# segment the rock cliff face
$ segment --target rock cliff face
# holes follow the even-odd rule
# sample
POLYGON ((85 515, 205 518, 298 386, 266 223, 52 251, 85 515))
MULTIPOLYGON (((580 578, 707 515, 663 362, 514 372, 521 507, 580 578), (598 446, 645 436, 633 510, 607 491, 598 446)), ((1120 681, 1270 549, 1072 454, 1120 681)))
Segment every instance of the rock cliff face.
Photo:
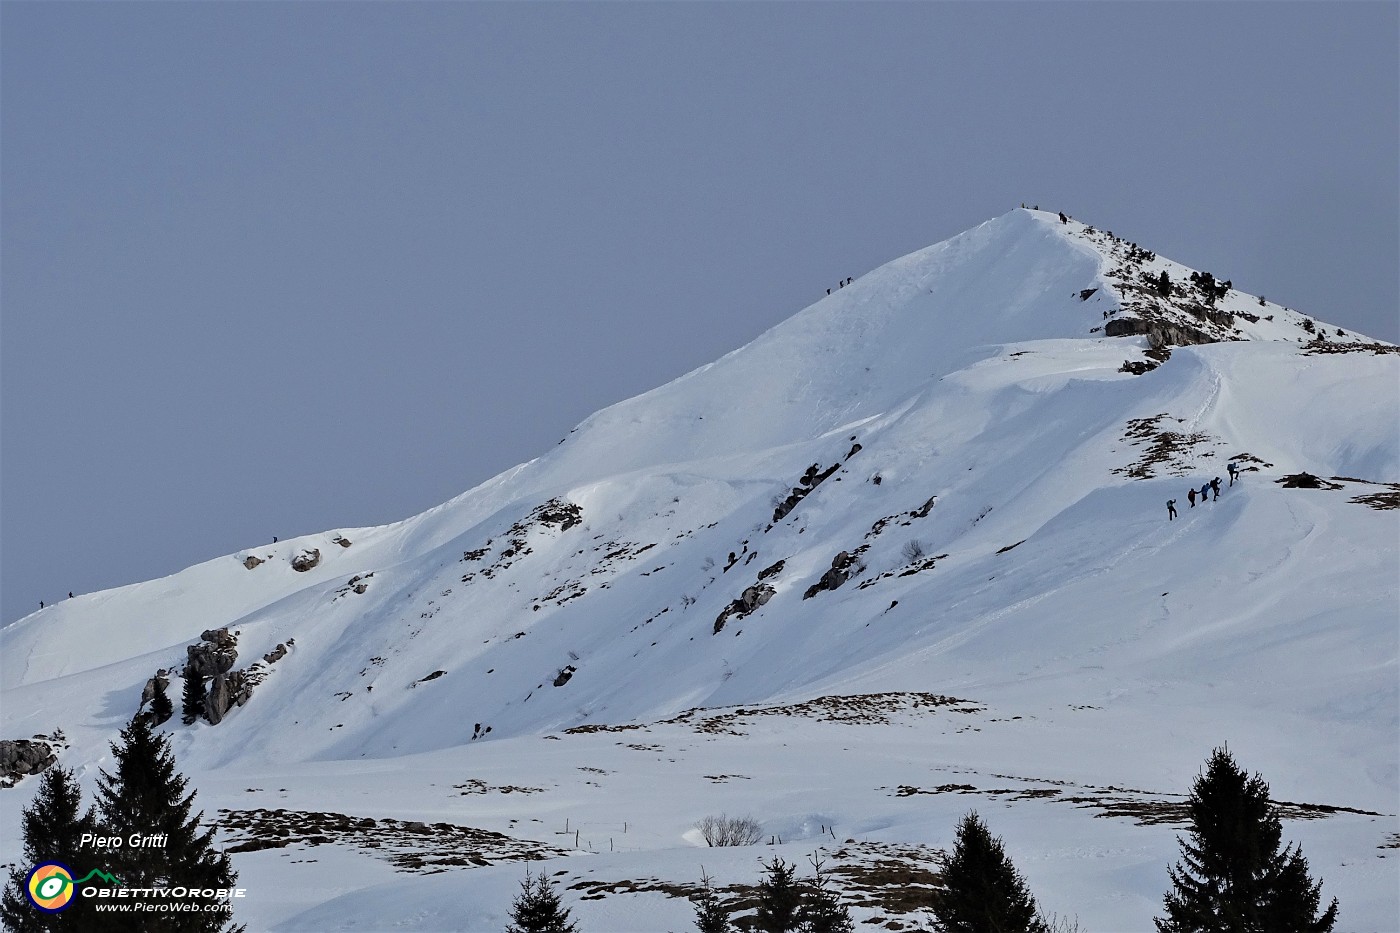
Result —
MULTIPOLYGON (((265 676, 269 667, 286 656, 294 644, 293 638, 277 645, 246 669, 234 670, 238 658, 237 635, 224 627, 202 631, 201 641, 186 647, 186 662, 181 674, 183 678, 198 678, 202 687, 203 703, 199 710, 200 717, 215 725, 221 722, 232 708, 244 705, 251 697, 254 688, 265 676)), ((160 668, 144 685, 138 710, 144 710, 156 695, 157 689, 168 691, 173 670, 160 668)))
POLYGON ((220 723, 231 708, 242 705, 250 699, 255 681, 248 672, 239 670, 215 676, 206 695, 204 714, 207 721, 212 725, 220 723))
POLYGON ((1189 325, 1162 320, 1133 317, 1111 319, 1104 327, 1104 334, 1109 337, 1146 335, 1150 346, 1154 349, 1159 350, 1175 346, 1197 345, 1218 342, 1219 338, 1189 325))
MULTIPOLYGON (((203 719, 216 726, 224 719, 230 709, 244 705, 251 697, 254 689, 264 678, 270 666, 285 657, 295 641, 291 638, 280 644, 246 669, 234 670, 238 658, 237 635, 224 628, 203 631, 201 642, 187 647, 187 662, 183 676, 209 679, 202 712, 203 719)), ((146 688, 153 694, 155 677, 146 688)))

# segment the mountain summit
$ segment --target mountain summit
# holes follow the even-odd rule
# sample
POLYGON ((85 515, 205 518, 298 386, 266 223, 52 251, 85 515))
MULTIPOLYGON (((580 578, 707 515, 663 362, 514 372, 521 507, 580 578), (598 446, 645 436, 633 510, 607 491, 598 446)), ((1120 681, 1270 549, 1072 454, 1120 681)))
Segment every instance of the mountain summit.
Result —
MULTIPOLYGON (((1145 851, 1171 850, 1171 827, 1134 825, 1124 814, 1182 793, 1209 750, 1225 742, 1284 795, 1333 814, 1307 851, 1351 924, 1395 925, 1394 885, 1377 884, 1376 852, 1396 840, 1400 463, 1396 348, 1280 307, 1104 231, 1052 213, 1017 210, 865 274, 716 362, 590 416, 549 452, 410 520, 246 548, 166 578, 69 600, 0 629, 1 739, 65 732, 67 765, 95 765, 153 677, 204 679, 214 724, 169 722, 182 762, 228 791, 217 799, 233 810, 245 784, 288 786, 304 808, 463 822, 534 839, 527 815, 649 813, 641 851, 680 862, 688 825, 713 809, 752 809, 775 840, 818 837, 943 845, 966 801, 941 787, 998 801, 1048 861, 1028 873, 1081 899, 1057 908, 1099 928, 1143 928, 1167 882, 1135 867, 1145 851), (513 777, 514 796, 468 818, 449 779, 475 769, 513 777), (1055 807, 1063 787, 1097 803, 1055 807)), ((303 927, 379 909, 368 894, 320 906, 304 891, 262 907, 269 925, 304 909, 303 927)), ((13 790, 0 794, 3 820, 18 812, 13 790)))

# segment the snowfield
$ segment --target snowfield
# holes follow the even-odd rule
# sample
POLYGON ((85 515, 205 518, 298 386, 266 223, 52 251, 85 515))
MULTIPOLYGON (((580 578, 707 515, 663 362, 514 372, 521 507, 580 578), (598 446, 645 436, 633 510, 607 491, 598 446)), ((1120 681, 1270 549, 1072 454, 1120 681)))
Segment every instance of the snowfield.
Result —
MULTIPOLYGON (((693 930, 687 894, 706 871, 731 900, 760 877, 759 859, 823 857, 856 917, 874 929, 912 929, 958 817, 977 808, 1046 908, 1097 932, 1150 930, 1168 885, 1186 792, 1213 747, 1227 743, 1241 765, 1264 775, 1327 898, 1341 900, 1340 930, 1400 931, 1400 357, 1390 347, 1233 290, 1203 305, 1182 266, 1055 214, 1018 210, 868 273, 718 361, 589 417, 551 451, 407 521, 248 547, 172 576, 68 600, 0 629, 0 739, 65 732, 62 756, 89 791, 155 671, 169 669, 177 717, 163 726, 249 891, 235 917, 253 930, 502 930, 528 856, 557 880, 583 931, 693 930), (263 677, 220 724, 179 725, 180 669, 206 629, 237 633, 238 667, 263 677), (757 847, 705 848, 693 824, 718 812, 754 815, 766 837, 757 847), (1199 330, 1213 342, 1152 352, 1152 335, 1103 336, 1110 322, 1137 318, 1199 330), (1186 491, 1219 476, 1219 499, 1189 506, 1186 491), (1142 283, 1165 270, 1177 292, 1162 298, 1142 283), (1279 480, 1306 471, 1325 488, 1288 488, 1279 480), (877 870, 896 860, 912 868, 901 881, 877 870), (314 549, 320 563, 298 572, 292 559, 314 549), (1161 364, 1137 376, 1124 363, 1161 364)), ((0 790, 0 858, 19 859, 19 816, 37 782, 0 790)))

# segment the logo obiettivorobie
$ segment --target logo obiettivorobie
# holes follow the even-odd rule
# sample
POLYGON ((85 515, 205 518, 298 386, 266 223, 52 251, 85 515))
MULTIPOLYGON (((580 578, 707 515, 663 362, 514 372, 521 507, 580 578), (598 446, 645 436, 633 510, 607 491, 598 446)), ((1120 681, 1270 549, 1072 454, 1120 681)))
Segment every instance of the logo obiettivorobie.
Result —
POLYGON ((75 894, 75 886, 71 869, 61 863, 47 862, 37 866, 31 871, 26 884, 26 893, 32 904, 39 910, 50 913, 57 913, 70 906, 75 894))
POLYGON ((48 913, 57 913, 71 906, 78 886, 96 877, 109 884, 122 884, 116 877, 95 868, 81 879, 74 880, 72 870, 62 863, 46 862, 35 867, 28 876, 25 889, 29 900, 35 908, 48 913))

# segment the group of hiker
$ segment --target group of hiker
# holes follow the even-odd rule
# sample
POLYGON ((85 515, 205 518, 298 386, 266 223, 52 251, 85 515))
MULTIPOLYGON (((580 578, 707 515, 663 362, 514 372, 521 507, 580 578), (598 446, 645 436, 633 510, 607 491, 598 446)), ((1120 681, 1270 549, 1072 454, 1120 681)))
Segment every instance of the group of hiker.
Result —
MULTIPOLYGON (((853 283, 854 279, 853 277, 847 277, 839 282, 837 288, 844 288, 845 286, 853 283)), ((832 292, 832 288, 827 288, 827 295, 829 296, 832 292)))
MULTIPOLYGON (((1205 483, 1197 490, 1194 486, 1189 489, 1187 496, 1190 508, 1194 508, 1198 497, 1202 502, 1218 500, 1220 491, 1221 480, 1218 476, 1210 481, 1205 483)), ((1233 486, 1238 476, 1239 471, 1237 465, 1232 461, 1227 464, 1227 473, 1229 477, 1229 486, 1233 486)), ((1171 498, 1167 503, 1169 521, 1177 517, 1176 500, 1171 498)))

